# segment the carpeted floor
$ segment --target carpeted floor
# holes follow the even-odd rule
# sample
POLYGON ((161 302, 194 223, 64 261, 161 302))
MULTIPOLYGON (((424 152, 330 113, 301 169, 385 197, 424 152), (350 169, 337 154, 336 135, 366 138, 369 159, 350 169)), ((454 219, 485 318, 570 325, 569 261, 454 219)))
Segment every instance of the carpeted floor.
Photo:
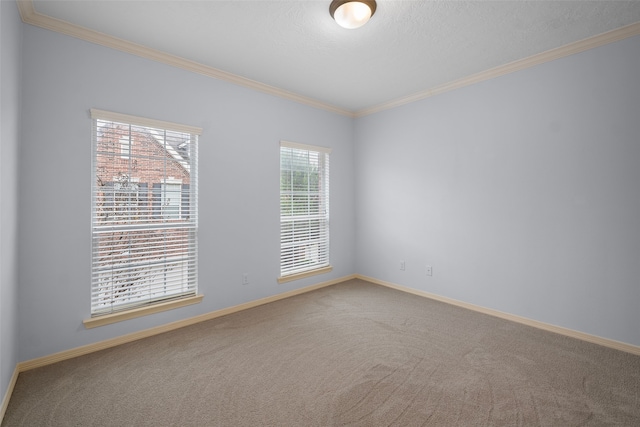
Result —
POLYGON ((547 332, 357 280, 351 281, 85 356, 20 374, 2 426, 454 426, 565 426, 640 425, 640 357, 547 332))

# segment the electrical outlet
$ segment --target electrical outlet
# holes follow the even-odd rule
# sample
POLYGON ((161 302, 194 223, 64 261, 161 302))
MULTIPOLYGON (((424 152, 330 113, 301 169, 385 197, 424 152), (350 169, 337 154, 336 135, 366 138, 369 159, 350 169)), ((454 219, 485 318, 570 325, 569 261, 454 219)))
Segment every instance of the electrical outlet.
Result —
POLYGON ((432 266, 427 266, 426 269, 426 274, 429 276, 433 276, 433 271, 432 266))
POLYGON ((400 270, 404 271, 405 269, 405 261, 400 261, 400 270))
POLYGON ((242 283, 243 285, 247 285, 249 284, 249 280, 248 273, 243 273, 242 278, 242 283))

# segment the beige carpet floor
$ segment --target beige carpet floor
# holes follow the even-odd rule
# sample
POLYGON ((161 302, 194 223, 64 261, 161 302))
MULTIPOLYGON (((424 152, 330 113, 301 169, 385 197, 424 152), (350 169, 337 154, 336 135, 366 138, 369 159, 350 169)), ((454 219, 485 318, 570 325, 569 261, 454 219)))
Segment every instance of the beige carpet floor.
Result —
POLYGON ((110 349, 21 373, 1 426, 486 426, 640 426, 640 357, 580 341, 357 280, 351 281, 110 349))

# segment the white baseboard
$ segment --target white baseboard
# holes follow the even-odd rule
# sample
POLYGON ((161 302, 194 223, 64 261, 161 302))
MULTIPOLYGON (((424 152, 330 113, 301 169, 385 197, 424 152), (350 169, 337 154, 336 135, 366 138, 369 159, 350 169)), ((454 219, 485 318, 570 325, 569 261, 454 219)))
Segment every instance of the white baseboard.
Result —
POLYGON ((226 315, 234 313, 301 294, 356 278, 356 275, 348 275, 340 278, 293 290, 272 296, 256 300, 219 310, 190 318, 110 339, 82 346, 45 356, 18 363, 15 369, 0 408, 0 424, 3 419, 16 383, 19 373, 58 362, 145 338, 226 315))
POLYGON ((18 372, 22 372, 105 349, 152 336, 226 315, 234 313, 265 304, 294 296, 356 278, 355 274, 343 277, 275 295, 204 314, 133 333, 86 345, 30 360, 17 363, 17 368, 18 372))
POLYGON ((58 362, 152 336, 255 307, 305 293, 353 279, 358 279, 383 286, 489 315, 555 333, 637 355, 640 355, 640 347, 634 345, 592 335, 503 312, 449 298, 358 274, 347 276, 245 303, 201 315, 118 337, 83 346, 22 362, 17 364, 0 408, 0 424, 3 418, 20 372, 52 364, 58 362))
POLYGON ((495 310, 449 298, 419 290, 388 282, 362 275, 356 275, 356 278, 390 288, 442 302, 467 309, 533 327, 588 342, 604 346, 636 355, 640 355, 640 347, 630 344, 593 335, 578 331, 558 326, 495 310))
POLYGON ((2 400, 0 408, 0 424, 1 424, 5 414, 18 377, 19 373, 18 367, 16 366, 7 388, 6 392, 2 400))

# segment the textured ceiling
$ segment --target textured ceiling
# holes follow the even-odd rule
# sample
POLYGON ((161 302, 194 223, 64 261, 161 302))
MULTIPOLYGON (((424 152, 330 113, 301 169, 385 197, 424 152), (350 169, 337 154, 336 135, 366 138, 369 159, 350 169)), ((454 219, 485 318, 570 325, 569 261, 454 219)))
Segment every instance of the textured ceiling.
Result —
POLYGON ((343 29, 334 22, 328 12, 330 1, 301 0, 281 1, 212 0, 148 1, 98 0, 70 1, 46 0, 33 2, 36 12, 168 53, 310 98, 348 111, 357 112, 405 97, 511 62, 640 21, 640 1, 418 1, 378 0, 378 9, 369 23, 357 30, 343 29))

